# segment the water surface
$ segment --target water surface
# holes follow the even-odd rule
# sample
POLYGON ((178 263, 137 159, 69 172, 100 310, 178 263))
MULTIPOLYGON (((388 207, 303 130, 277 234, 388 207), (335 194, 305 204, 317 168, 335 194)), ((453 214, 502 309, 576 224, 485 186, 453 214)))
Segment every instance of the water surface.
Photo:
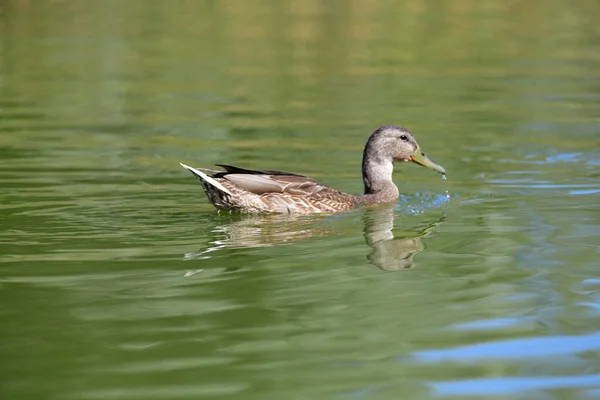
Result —
POLYGON ((0 372, 0 397, 8 399, 269 399, 600 398, 600 228, 600 19, 596 1, 525 3, 351 1, 153 2, 138 1, 81 3, 13 0, 0 5, 0 372), (303 173, 347 192, 361 192, 360 159, 366 138, 375 127, 389 123, 404 125, 415 133, 424 151, 448 170, 448 181, 417 165, 398 164, 394 177, 403 194, 397 204, 331 216, 245 216, 214 212, 194 178, 178 162, 201 167, 219 163, 303 173))

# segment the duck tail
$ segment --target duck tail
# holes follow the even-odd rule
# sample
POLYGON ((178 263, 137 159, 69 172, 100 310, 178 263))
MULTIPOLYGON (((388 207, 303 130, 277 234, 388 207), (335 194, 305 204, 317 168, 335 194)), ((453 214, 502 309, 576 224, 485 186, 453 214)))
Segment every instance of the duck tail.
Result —
POLYGON ((195 168, 186 165, 180 162, 180 165, 194 174, 197 178, 210 184, 219 190, 232 196, 231 192, 227 189, 220 183, 205 173, 195 168))

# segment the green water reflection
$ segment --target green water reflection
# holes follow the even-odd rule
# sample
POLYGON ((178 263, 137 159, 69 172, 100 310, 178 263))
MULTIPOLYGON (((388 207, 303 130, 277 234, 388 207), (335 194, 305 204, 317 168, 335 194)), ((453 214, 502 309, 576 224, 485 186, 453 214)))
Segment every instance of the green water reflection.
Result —
POLYGON ((599 368, 600 142, 600 7, 596 1, 557 2, 397 1, 133 1, 72 2, 9 0, 0 5, 0 399, 368 398, 381 399, 450 397, 597 398, 600 392, 599 368), (403 196, 396 205, 323 217, 216 215, 196 181, 178 163, 203 167, 218 163, 302 173, 346 192, 361 192, 360 155, 370 131, 382 124, 401 124, 413 131, 426 152, 448 170, 448 181, 416 165, 398 165, 394 176, 403 196))

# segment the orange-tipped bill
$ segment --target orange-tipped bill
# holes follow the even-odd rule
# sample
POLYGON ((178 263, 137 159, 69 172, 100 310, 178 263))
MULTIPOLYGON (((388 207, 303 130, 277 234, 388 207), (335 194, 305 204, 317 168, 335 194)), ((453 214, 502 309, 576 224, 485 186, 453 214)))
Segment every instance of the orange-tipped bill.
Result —
POLYGON ((441 174, 445 175, 446 173, 445 169, 441 166, 437 164, 426 156, 425 153, 421 152, 420 148, 418 148, 414 155, 409 158, 411 161, 423 166, 431 169, 440 173, 441 174))

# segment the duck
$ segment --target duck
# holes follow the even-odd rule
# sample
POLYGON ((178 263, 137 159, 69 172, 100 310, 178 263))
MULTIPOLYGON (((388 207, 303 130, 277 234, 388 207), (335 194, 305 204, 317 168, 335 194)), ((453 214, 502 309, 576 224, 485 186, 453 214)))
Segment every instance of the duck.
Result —
POLYGON ((209 200, 219 210, 244 213, 277 213, 300 214, 333 213, 383 203, 393 203, 399 199, 399 191, 392 178, 394 162, 412 162, 431 169, 441 174, 444 179, 447 171, 440 165, 430 159, 421 149, 412 133, 404 127, 393 125, 384 125, 374 130, 368 139, 363 152, 362 165, 363 193, 359 195, 345 193, 323 184, 307 176, 280 171, 246 169, 230 165, 218 164, 223 170, 196 168, 180 163, 181 166, 191 172, 200 182, 209 200))

